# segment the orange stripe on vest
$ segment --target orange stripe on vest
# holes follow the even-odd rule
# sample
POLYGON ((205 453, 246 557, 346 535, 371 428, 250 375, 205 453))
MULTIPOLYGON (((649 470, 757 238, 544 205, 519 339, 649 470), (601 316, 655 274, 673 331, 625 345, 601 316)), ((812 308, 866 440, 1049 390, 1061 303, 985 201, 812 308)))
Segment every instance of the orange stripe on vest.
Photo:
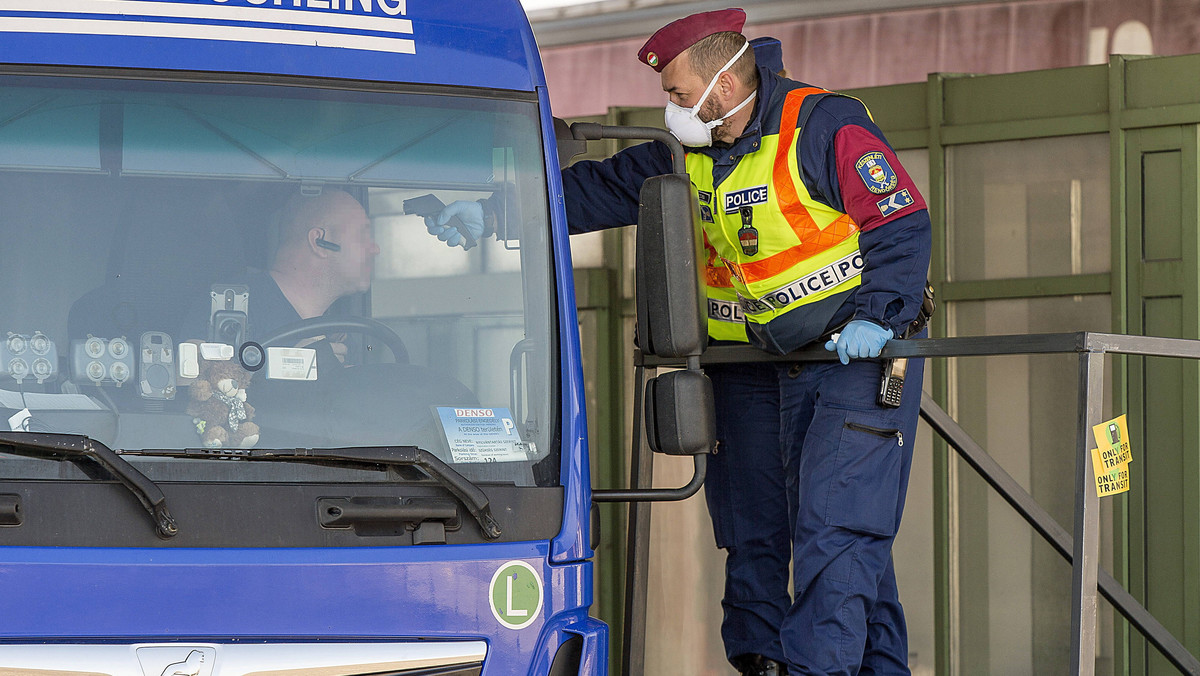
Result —
POLYGON ((710 243, 706 232, 702 231, 704 247, 706 256, 705 269, 705 286, 719 288, 733 288, 730 271, 725 267, 724 261, 718 255, 715 249, 710 243))
POLYGON ((823 230, 818 226, 799 198, 792 177, 788 161, 802 102, 806 96, 828 91, 818 88, 803 88, 788 92, 781 116, 779 138, 772 179, 778 203, 782 212, 799 240, 799 244, 759 261, 738 264, 725 261, 736 268, 737 275, 747 284, 770 278, 792 267, 802 261, 836 246, 857 232, 857 226, 848 215, 843 215, 831 223, 823 230))

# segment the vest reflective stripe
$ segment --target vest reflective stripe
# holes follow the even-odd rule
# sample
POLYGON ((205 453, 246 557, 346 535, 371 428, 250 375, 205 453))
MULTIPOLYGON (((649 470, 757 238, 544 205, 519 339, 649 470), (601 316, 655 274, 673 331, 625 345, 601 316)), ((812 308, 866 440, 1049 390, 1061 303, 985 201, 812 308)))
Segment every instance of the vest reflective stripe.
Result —
MULTIPOLYGON (((799 241, 797 245, 762 260, 732 264, 739 277, 749 283, 774 277, 797 264, 838 244, 857 234, 857 227, 848 215, 842 214, 823 228, 818 226, 796 189, 799 173, 794 145, 797 121, 802 103, 808 95, 826 93, 826 89, 802 88, 789 92, 785 100, 772 173, 772 184, 776 190, 776 202, 799 241)), ((812 202, 805 189, 805 198, 812 202)))
POLYGON ((706 257, 705 268, 705 286, 726 289, 732 289, 733 285, 730 272, 710 242, 707 233, 702 231, 704 249, 706 257))
MULTIPOLYGON (((728 299, 711 297, 707 299, 708 303, 707 312, 710 322, 717 322, 736 325, 739 330, 734 339, 745 340, 743 304, 740 299, 728 299)), ((730 339, 722 336, 721 339, 730 339)))
POLYGON ((726 289, 714 294, 710 288, 706 306, 708 336, 714 340, 748 342, 745 314, 743 310, 741 300, 733 289, 726 289))
POLYGON ((782 287, 771 291, 759 298, 747 298, 739 296, 739 302, 746 315, 756 315, 768 313, 773 309, 782 309, 810 295, 819 294, 836 287, 841 283, 859 276, 864 266, 861 252, 855 251, 841 259, 812 272, 805 276, 782 287))
POLYGON ((706 306, 708 334, 713 340, 739 341, 747 342, 744 316, 737 293, 733 288, 731 277, 729 272, 708 240, 707 233, 704 233, 704 247, 706 258, 704 271, 707 300, 706 306))
MULTIPOLYGON (((858 227, 848 216, 812 199, 802 181, 796 155, 797 125, 805 97, 828 92, 811 87, 789 91, 782 102, 780 133, 763 136, 759 152, 743 156, 717 191, 712 184, 713 159, 699 153, 687 154, 688 171, 699 190, 713 193, 712 210, 715 223, 702 223, 711 252, 704 272, 710 299, 725 299, 729 283, 749 321, 763 324, 783 313, 859 285, 861 265, 844 265, 848 258, 858 252, 858 227), (736 206, 748 202, 753 204, 753 227, 758 230, 759 252, 747 254, 736 236, 742 222, 736 206), (765 201, 759 201, 762 186, 771 190, 765 201), (726 268, 722 271, 711 257, 714 252, 726 268)), ((715 322, 710 320, 710 336, 715 322)))
POLYGON ((857 226, 849 216, 844 214, 823 228, 818 227, 797 193, 794 177, 799 177, 797 157, 793 143, 801 105, 808 95, 827 91, 814 88, 805 88, 789 92, 781 115, 780 140, 777 150, 773 172, 773 182, 778 192, 778 199, 780 207, 801 243, 778 256, 776 273, 763 274, 766 270, 753 272, 745 270, 749 278, 771 276, 795 263, 831 248, 857 233, 857 226))

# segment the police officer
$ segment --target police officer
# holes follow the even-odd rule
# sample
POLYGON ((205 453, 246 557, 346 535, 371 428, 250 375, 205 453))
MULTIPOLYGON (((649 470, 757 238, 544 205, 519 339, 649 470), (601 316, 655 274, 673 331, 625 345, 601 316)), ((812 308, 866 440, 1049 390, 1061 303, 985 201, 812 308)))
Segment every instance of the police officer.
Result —
MULTIPOLYGON (((717 546, 726 552, 721 634, 727 657, 740 673, 768 676, 784 673, 780 626, 791 601, 788 584, 791 544, 784 465, 779 436, 779 393, 776 367, 765 363, 715 364, 704 367, 713 387, 716 416, 717 446, 709 461, 704 493, 717 546)), ((706 236, 703 275, 708 297, 708 327, 711 345, 745 344, 748 339, 743 315, 728 272, 706 236)), ((783 70, 781 43, 776 38, 762 37, 750 41, 758 67, 777 73, 783 70)), ((711 206, 706 203, 704 217, 711 217, 711 206)))
MULTIPOLYGON (((759 395, 718 396, 718 427, 739 441, 719 450, 708 491, 719 481, 729 482, 726 495, 709 498, 718 540, 729 548, 723 636, 730 659, 743 673, 800 674, 907 673, 907 638, 890 553, 903 508, 920 396, 923 363, 911 359, 899 408, 876 403, 882 372, 878 356, 888 339, 911 334, 920 306, 930 251, 930 224, 924 201, 861 101, 790 80, 757 65, 742 30, 745 12, 733 9, 691 15, 659 29, 641 49, 638 58, 658 72, 667 95, 666 126, 687 148, 686 165, 697 190, 705 235, 711 336, 721 338, 722 319, 741 313, 751 344, 780 355, 817 341, 838 354, 838 362, 770 367, 774 377, 759 395), (779 505, 760 505, 764 492, 735 482, 741 469, 772 449, 770 438, 747 443, 753 431, 770 430, 771 418, 757 413, 776 407, 787 501, 787 529, 779 528, 779 505), (794 597, 780 616, 771 599, 773 585, 740 555, 754 543, 775 546, 790 534, 794 597), (766 603, 748 603, 737 593, 742 589, 767 592, 766 603), (762 636, 778 622, 777 644, 762 636)), ((562 173, 571 232, 588 231, 636 222, 639 189, 645 178, 671 171, 670 150, 656 142, 629 148, 602 162, 580 162, 562 173)), ((458 202, 426 225, 451 246, 463 238, 444 225, 454 215, 480 234, 486 217, 478 203, 458 202)), ((754 392, 765 380, 747 366, 743 391, 754 392)), ((717 391, 732 381, 718 374, 717 391)))

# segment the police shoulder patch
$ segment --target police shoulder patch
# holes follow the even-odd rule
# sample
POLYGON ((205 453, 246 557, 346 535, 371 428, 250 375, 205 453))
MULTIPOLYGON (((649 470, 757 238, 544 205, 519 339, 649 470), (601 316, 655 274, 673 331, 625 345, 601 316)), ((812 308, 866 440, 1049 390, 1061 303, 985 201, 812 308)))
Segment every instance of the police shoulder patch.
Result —
POLYGON ((875 194, 884 194, 896 189, 899 180, 895 172, 890 166, 882 152, 874 151, 863 154, 856 162, 855 168, 869 191, 875 194))

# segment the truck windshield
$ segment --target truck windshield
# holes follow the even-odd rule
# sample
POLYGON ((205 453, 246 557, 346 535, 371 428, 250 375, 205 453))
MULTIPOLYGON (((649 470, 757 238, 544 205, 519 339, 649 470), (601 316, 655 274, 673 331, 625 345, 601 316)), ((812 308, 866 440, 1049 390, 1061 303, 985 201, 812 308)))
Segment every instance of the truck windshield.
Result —
MULTIPOLYGON (((0 424, 15 432, 84 434, 114 449, 421 447, 472 481, 545 486, 558 484, 555 322, 544 157, 536 102, 529 94, 437 90, 369 91, 323 86, 17 75, 0 78, 0 233, 5 255, 0 271, 0 424), (423 217, 460 200, 463 221, 486 215, 468 244, 451 247, 428 231, 423 217)), ((395 481, 395 471, 285 463, 241 463, 146 456, 128 459, 153 480, 254 482, 395 481)), ((83 479, 79 468, 47 459, 5 453, 6 477, 35 479, 83 479)))

